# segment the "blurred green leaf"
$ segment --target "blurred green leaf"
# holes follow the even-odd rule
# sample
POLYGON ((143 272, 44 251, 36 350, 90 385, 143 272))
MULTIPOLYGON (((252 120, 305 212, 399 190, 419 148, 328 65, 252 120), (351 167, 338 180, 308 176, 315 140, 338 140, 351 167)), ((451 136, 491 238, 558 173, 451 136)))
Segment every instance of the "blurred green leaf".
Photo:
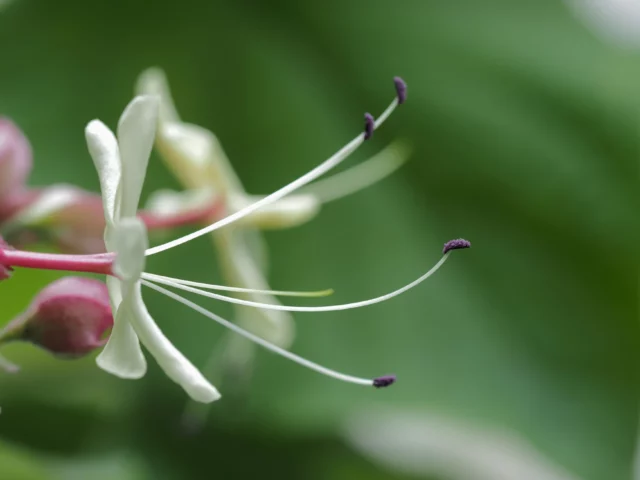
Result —
MULTIPOLYGON (((379 112, 393 94, 391 78, 400 73, 409 83, 409 100, 354 161, 360 160, 399 135, 413 143, 416 153, 406 168, 382 184, 327 208, 314 223, 296 230, 268 234, 275 288, 336 288, 332 302, 354 301, 388 291, 419 275, 438 259, 441 244, 460 235, 473 241, 472 251, 456 252, 442 271, 418 290, 386 304, 351 312, 297 315, 299 336, 294 350, 327 365, 356 374, 373 376, 395 371, 401 379, 393 389, 376 391, 338 384, 262 352, 245 402, 232 394, 213 406, 213 418, 206 433, 258 429, 308 436, 333 434, 349 415, 376 404, 444 413, 515 429, 553 460, 588 480, 628 480, 636 440, 638 395, 637 254, 637 80, 640 73, 639 55, 616 50, 595 38, 557 2, 548 1, 298 2, 156 2, 153 9, 141 2, 22 0, 0 16, 0 111, 16 120, 33 140, 36 157, 33 185, 69 181, 97 191, 97 179, 83 143, 82 128, 95 116, 113 125, 132 94, 135 78, 142 69, 157 63, 166 69, 183 118, 215 130, 249 190, 266 193, 307 171, 359 131, 363 111, 379 112)), ((78 408, 93 420, 90 437, 105 436, 107 444, 129 434, 141 444, 156 443, 149 464, 159 457, 175 471, 211 462, 206 452, 188 457, 172 451, 170 437, 157 438, 152 424, 177 424, 185 395, 155 368, 139 383, 115 381, 87 364, 64 364, 34 354, 18 380, 2 380, 2 407, 16 405, 26 396, 42 418, 63 413, 75 433, 85 433, 86 422, 73 421, 78 408), (98 419, 106 416, 127 421, 112 428, 98 419)), ((149 307, 170 337, 200 365, 220 333, 218 327, 149 292, 149 307)), ((149 261, 150 271, 211 281, 218 277, 206 239, 149 261)), ((21 272, 0 287, 7 322, 51 276, 21 272)), ((145 191, 176 185, 158 162, 153 162, 145 191)), ((55 434, 43 421, 27 430, 44 449, 55 434)), ((7 438, 20 437, 20 421, 0 431, 7 438)), ((284 461, 287 450, 275 448, 273 455, 284 461)), ((227 315, 229 307, 202 302, 227 315)))
POLYGON ((5 442, 0 442, 0 474, 5 478, 10 478, 18 480, 44 480, 53 478, 46 471, 42 462, 35 458, 32 453, 9 444, 5 442))

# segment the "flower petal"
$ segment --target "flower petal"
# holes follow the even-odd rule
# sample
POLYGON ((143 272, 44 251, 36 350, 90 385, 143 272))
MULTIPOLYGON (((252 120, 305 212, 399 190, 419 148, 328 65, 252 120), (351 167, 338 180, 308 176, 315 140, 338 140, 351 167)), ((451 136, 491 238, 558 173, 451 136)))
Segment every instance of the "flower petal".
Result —
POLYGON ((109 251, 116 253, 116 258, 114 262, 113 269, 114 273, 123 280, 136 281, 138 280, 145 267, 145 251, 148 247, 148 240, 146 228, 142 220, 136 217, 124 218, 117 222, 113 227, 109 229, 108 242, 109 251))
POLYGON ((162 69, 155 67, 146 70, 139 76, 136 89, 139 95, 156 95, 160 97, 159 120, 161 123, 168 122, 179 122, 180 120, 170 92, 166 75, 162 69))
POLYGON ((119 121, 117 132, 123 172, 122 179, 121 215, 128 217, 135 216, 138 209, 138 205, 147 169, 149 158, 154 141, 158 118, 159 98, 155 96, 138 96, 131 101, 124 111, 119 121))
POLYGON ((113 222, 119 214, 117 206, 118 202, 117 197, 122 175, 120 155, 117 141, 112 131, 99 120, 93 120, 87 126, 85 130, 85 135, 89 151, 99 176, 101 187, 105 217, 108 223, 113 222))
POLYGON ((211 189, 204 189, 177 191, 166 189, 154 191, 149 197, 145 205, 145 211, 160 217, 167 216, 174 216, 196 210, 202 210, 214 204, 215 192, 211 189))
POLYGON ((23 132, 11 121, 7 118, 0 117, 0 196, 7 195, 17 188, 22 188, 32 168, 33 162, 31 145, 23 132))
MULTIPOLYGON (((295 194, 272 203, 250 215, 239 220, 236 225, 241 226, 249 226, 261 229, 280 229, 289 228, 303 224, 315 217, 319 211, 321 205, 319 201, 315 196, 306 194, 295 194)), ((237 211, 250 205, 264 197, 261 196, 244 195, 242 196, 235 196, 230 199, 231 209, 237 211)))
POLYGON ((126 281, 122 281, 109 277, 107 282, 114 312, 117 312, 114 328, 108 343, 103 352, 98 358, 98 364, 104 369, 116 375, 126 378, 140 378, 146 372, 146 363, 140 347, 138 339, 130 323, 133 314, 128 304, 122 298, 130 296, 133 283, 138 280, 144 267, 145 261, 144 253, 148 245, 146 230, 144 225, 140 219, 135 218, 123 218, 107 230, 106 240, 109 250, 117 254, 113 269, 116 274, 126 281))
POLYGON ((192 365, 189 361, 164 335, 147 310, 142 298, 140 282, 136 282, 127 293, 123 302, 132 314, 131 320, 138 335, 144 345, 154 357, 167 376, 180 385, 189 395, 194 400, 204 403, 209 403, 219 399, 220 395, 216 388, 207 381, 199 370, 192 365))
POLYGON ((96 360, 99 367, 108 372, 119 377, 129 379, 139 379, 145 375, 147 368, 147 364, 141 349, 138 338, 129 321, 131 314, 122 302, 121 282, 113 277, 107 277, 107 283, 112 305, 112 310, 116 312, 114 326, 106 346, 96 360))
POLYGON ((157 144, 164 160, 173 172, 187 188, 194 189, 205 188, 214 188, 224 195, 230 192, 237 193, 243 192, 242 186, 224 152, 217 138, 211 131, 198 126, 182 122, 175 106, 165 74, 160 68, 150 68, 140 75, 137 85, 137 92, 144 94, 151 94, 160 96, 160 121, 157 144))
POLYGON ((193 189, 208 188, 214 188, 222 195, 233 193, 239 194, 244 192, 242 185, 231 166, 217 138, 211 131, 196 125, 186 123, 168 122, 161 125, 158 136, 158 147, 163 159, 172 171, 186 187, 193 189))
MULTIPOLYGON (((270 290, 269 285, 246 242, 244 236, 230 229, 225 229, 218 232, 214 237, 220 253, 219 257, 225 278, 228 283, 238 287, 263 290, 270 290)), ((293 318, 289 313, 282 311, 254 309, 238 306, 236 310, 238 318, 246 328, 273 343, 287 349, 292 343, 295 333, 293 318)), ((273 295, 251 293, 253 294, 236 294, 239 298, 273 304, 281 304, 273 295)))

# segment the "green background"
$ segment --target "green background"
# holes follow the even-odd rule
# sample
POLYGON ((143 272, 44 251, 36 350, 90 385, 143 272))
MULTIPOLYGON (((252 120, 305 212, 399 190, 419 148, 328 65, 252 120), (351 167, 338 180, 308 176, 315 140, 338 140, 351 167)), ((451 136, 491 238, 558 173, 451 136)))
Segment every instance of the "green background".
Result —
MULTIPOLYGON (((64 362, 26 345, 8 346, 2 353, 23 366, 18 376, 0 375, 0 479, 148 479, 227 478, 338 479, 446 478, 426 472, 401 473, 357 451, 342 432, 354 416, 411 412, 443 416, 476 425, 514 431, 551 462, 586 480, 630 480, 638 423, 638 115, 640 54, 606 43, 576 19, 564 4, 554 1, 443 0, 209 1, 73 1, 17 0, 0 12, 0 114, 13 118, 28 135, 36 155, 30 185, 72 183, 97 192, 99 183, 84 144, 83 127, 96 116, 112 126, 131 97, 137 75, 150 65, 165 68, 182 117, 217 133, 238 173, 251 193, 268 193, 305 172, 338 149, 360 129, 363 111, 380 112, 393 96, 392 76, 402 75, 409 85, 409 100, 350 162, 355 165, 397 137, 410 141, 415 151, 409 163, 385 182, 325 208, 314 222, 292 230, 268 233, 274 288, 336 288, 332 302, 357 300, 389 291, 418 276, 437 261, 443 242, 461 236, 473 241, 473 249, 455 253, 442 271, 419 288, 388 303, 356 311, 295 315, 299 333, 293 350, 336 369, 366 375, 396 372, 401 380, 391 389, 373 391, 332 381, 260 350, 249 388, 226 381, 203 432, 188 436, 179 426, 186 396, 153 365, 145 379, 131 383, 107 376, 91 360, 64 362)), ((170 338, 197 364, 202 366, 221 329, 153 292, 146 292, 149 308, 170 338)), ((150 271, 193 279, 220 280, 209 241, 203 239, 149 260, 150 271)), ((55 274, 21 270, 0 286, 0 324, 11 320, 55 274)), ((178 186, 154 155, 144 191, 178 186)), ((231 307, 202 301, 221 315, 231 315, 231 307)))

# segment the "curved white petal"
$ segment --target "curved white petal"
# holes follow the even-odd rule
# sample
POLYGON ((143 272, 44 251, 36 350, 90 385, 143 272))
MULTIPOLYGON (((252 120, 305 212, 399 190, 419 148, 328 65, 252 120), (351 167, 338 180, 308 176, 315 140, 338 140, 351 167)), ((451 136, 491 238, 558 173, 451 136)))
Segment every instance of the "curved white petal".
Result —
POLYGON ((189 361, 164 335, 147 310, 142 298, 140 282, 137 282, 131 286, 123 302, 132 313, 131 320, 136 332, 144 345, 154 357, 167 376, 180 385, 189 395, 194 400, 204 403, 209 403, 219 399, 220 395, 216 388, 207 381, 198 369, 193 366, 189 361))
POLYGON ((214 187, 221 194, 225 196, 230 193, 243 193, 244 191, 240 181, 233 170, 217 138, 211 131, 196 125, 179 122, 169 122, 161 124, 158 136, 158 147, 164 161, 185 186, 193 189, 214 187))
MULTIPOLYGON (((219 231, 215 237, 215 241, 220 253, 219 257, 225 278, 229 283, 243 288, 263 290, 270 290, 269 285, 245 242, 244 237, 231 229, 219 231)), ((248 329, 273 343, 287 349, 293 341, 295 334, 295 327, 292 316, 288 312, 272 310, 255 309, 251 311, 245 307, 238 306, 236 310, 238 320, 248 329)), ((238 294, 237 296, 248 300, 280 305, 279 301, 272 295, 260 294, 238 294)))
POLYGON ((179 122, 180 119, 173 101, 166 76, 163 70, 157 67, 153 67, 146 70, 139 76, 136 88, 137 93, 141 95, 156 95, 160 97, 159 121, 162 123, 167 122, 179 122))
POLYGON ((107 277, 107 284, 111 300, 112 310, 116 312, 114 324, 109 340, 101 353, 95 360, 99 367, 108 372, 119 377, 129 379, 137 379, 145 376, 147 365, 138 338, 129 321, 130 315, 122 303, 121 281, 113 277, 107 277))
POLYGON ((229 192, 239 193, 243 191, 241 183, 235 174, 216 136, 210 131, 204 128, 181 121, 172 97, 166 76, 160 68, 150 68, 143 72, 138 79, 137 91, 142 94, 151 94, 160 96, 160 121, 157 144, 167 165, 186 187, 193 189, 206 187, 210 188, 214 187, 225 195, 229 192))
POLYGON ((99 120, 93 120, 87 126, 85 130, 85 137, 88 145, 88 149, 98 173, 101 187, 105 217, 108 223, 113 221, 119 216, 117 199, 122 175, 121 164, 118 143, 112 131, 99 120))
POLYGON ((121 281, 117 278, 113 276, 106 276, 106 282, 113 312, 117 312, 118 309, 122 301, 121 281))
POLYGON ((122 303, 118 310, 115 319, 113 328, 108 341, 105 347, 96 360, 97 365, 104 370, 118 377, 128 379, 139 379, 145 375, 147 368, 147 364, 140 346, 139 340, 129 320, 130 315, 122 303))
MULTIPOLYGON (((282 229, 297 226, 307 222, 317 215, 320 210, 321 203, 315 196, 307 194, 295 194, 272 203, 248 216, 241 219, 237 222, 237 226, 250 226, 261 229, 282 229)), ((252 196, 244 195, 242 196, 235 196, 230 199, 232 210, 237 211, 246 207, 263 198, 262 196, 252 196)))
POLYGON ((122 165, 121 216, 131 217, 136 215, 139 201, 155 136, 158 118, 159 100, 158 96, 138 96, 129 103, 119 120, 117 132, 122 165))
POLYGON ((146 228, 143 222, 137 217, 123 218, 114 225, 109 231, 109 251, 116 253, 116 258, 114 262, 113 269, 114 273, 124 280, 137 281, 144 269, 145 265, 145 251, 148 247, 148 240, 146 228))

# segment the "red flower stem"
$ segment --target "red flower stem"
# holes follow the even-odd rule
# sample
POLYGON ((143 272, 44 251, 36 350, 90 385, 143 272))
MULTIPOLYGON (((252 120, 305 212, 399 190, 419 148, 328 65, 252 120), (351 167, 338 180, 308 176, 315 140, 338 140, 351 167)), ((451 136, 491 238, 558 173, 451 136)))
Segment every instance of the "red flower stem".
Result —
POLYGON ((30 252, 10 249, 2 249, 0 246, 0 264, 8 268, 17 267, 47 270, 78 272, 112 275, 112 267, 115 255, 111 254, 89 255, 74 255, 30 252))

